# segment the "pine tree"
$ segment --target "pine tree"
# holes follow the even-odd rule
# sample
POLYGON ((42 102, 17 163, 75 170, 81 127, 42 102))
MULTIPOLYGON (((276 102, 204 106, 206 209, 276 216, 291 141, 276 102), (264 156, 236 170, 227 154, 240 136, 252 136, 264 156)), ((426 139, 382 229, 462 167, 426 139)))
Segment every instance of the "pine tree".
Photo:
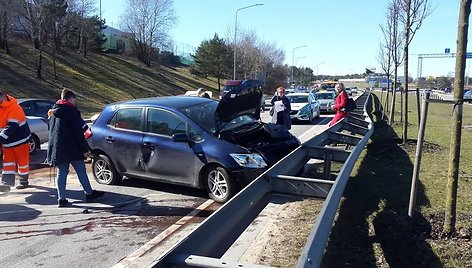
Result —
POLYGON ((194 57, 195 61, 195 65, 192 72, 200 75, 204 77, 212 76, 218 78, 218 87, 220 90, 220 79, 224 79, 229 77, 230 68, 231 64, 231 48, 223 41, 225 40, 219 38, 216 33, 212 39, 203 41, 197 49, 194 57))

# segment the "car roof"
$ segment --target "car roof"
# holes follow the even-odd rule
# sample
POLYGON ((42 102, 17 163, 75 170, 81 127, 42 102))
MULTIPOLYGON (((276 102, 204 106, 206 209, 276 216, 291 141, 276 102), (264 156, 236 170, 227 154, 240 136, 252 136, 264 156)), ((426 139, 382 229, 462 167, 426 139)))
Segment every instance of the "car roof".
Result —
POLYGON ((286 95, 289 96, 307 96, 312 93, 304 92, 300 92, 298 93, 290 93, 286 95))
POLYGON ((211 101, 216 101, 209 99, 200 97, 188 96, 170 96, 168 97, 156 97, 139 99, 133 100, 123 101, 111 104, 109 106, 133 105, 142 106, 161 106, 175 109, 179 109, 185 107, 191 106, 211 101))
POLYGON ((54 101, 46 99, 34 98, 20 98, 16 100, 19 102, 19 103, 29 101, 45 101, 54 103, 54 101))

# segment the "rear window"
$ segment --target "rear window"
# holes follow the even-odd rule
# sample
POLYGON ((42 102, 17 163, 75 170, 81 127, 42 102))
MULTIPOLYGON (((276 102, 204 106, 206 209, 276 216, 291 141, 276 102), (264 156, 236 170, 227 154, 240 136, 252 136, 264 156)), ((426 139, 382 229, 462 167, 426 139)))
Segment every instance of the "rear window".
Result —
POLYGON ((241 85, 225 85, 220 93, 220 98, 222 98, 229 92, 238 88, 241 85))
POLYGON ((315 95, 315 99, 317 100, 322 99, 334 99, 334 97, 332 93, 316 93, 315 95))
POLYGON ((141 126, 142 108, 125 108, 117 111, 112 118, 108 124, 116 128, 123 129, 140 131, 141 130, 141 126))
POLYGON ((20 103, 20 105, 23 109, 23 110, 25 113, 25 115, 32 115, 33 113, 33 103, 29 101, 24 102, 20 103))

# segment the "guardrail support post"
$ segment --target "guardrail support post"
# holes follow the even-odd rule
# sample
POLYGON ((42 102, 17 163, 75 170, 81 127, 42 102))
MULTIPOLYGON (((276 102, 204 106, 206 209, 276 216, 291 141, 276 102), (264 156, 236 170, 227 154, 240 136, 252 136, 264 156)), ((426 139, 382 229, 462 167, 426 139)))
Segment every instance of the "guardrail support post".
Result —
POLYGON ((330 180, 331 172, 331 167, 332 155, 331 153, 327 153, 324 158, 323 169, 323 179, 326 180, 330 180))

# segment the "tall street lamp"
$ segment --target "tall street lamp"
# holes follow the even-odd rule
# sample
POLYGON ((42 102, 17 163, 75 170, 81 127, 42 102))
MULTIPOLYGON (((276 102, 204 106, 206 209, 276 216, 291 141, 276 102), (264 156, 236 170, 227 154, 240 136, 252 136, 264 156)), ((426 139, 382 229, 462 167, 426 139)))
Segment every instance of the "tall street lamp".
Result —
POLYGON ((305 45, 301 45, 303 46, 300 46, 293 48, 292 55, 292 66, 291 70, 292 68, 291 77, 291 85, 293 82, 294 69, 295 59, 294 54, 295 56, 295 50, 301 48, 308 47, 305 45))
POLYGON ((308 57, 303 56, 301 57, 297 57, 295 60, 295 66, 297 66, 297 63, 299 59, 305 59, 308 57))
POLYGON ((237 24, 238 12, 241 10, 257 6, 260 6, 264 4, 260 3, 257 3, 259 4, 255 4, 243 7, 236 10, 235 15, 235 20, 234 39, 234 49, 233 72, 233 80, 237 79, 236 78, 236 47, 237 29, 237 24))
POLYGON ((316 76, 318 76, 319 66, 327 62, 321 62, 317 64, 316 67, 316 76))
MULTIPOLYGON (((304 59, 308 57, 303 56, 301 57, 297 57, 295 60, 295 64, 292 68, 292 72, 295 67, 296 65, 297 67, 297 63, 299 59, 304 59)), ((293 75, 292 76, 293 78, 293 75)))

